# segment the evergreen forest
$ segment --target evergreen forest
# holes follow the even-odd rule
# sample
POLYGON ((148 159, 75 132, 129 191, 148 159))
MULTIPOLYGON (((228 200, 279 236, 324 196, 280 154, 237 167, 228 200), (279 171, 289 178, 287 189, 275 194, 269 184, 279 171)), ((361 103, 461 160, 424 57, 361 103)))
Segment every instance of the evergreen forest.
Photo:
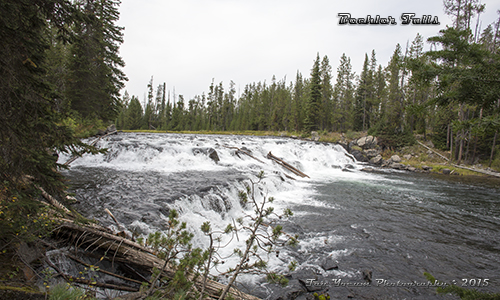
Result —
POLYGON ((269 81, 249 83, 237 94, 234 81, 229 82, 229 86, 212 81, 207 90, 189 100, 166 89, 166 83, 155 84, 152 76, 147 86, 147 95, 142 100, 125 92, 121 99, 119 112, 116 123, 118 129, 126 130, 207 131, 283 131, 306 135, 312 131, 344 133, 362 131, 378 136, 384 147, 396 148, 413 143, 415 134, 423 135, 424 139, 430 139, 438 149, 452 151, 454 161, 476 163, 480 159, 493 158, 500 124, 500 51, 500 18, 480 32, 474 22, 485 9, 485 5, 475 1, 465 2, 446 0, 444 4, 446 13, 454 19, 453 25, 441 30, 426 41, 419 34, 405 45, 396 44, 390 61, 384 65, 378 62, 375 49, 365 54, 363 66, 358 75, 352 68, 350 58, 344 53, 338 61, 338 67, 334 71, 329 57, 316 55, 310 74, 297 73, 293 81, 274 77, 269 81), (424 46, 426 42, 431 44, 431 50, 426 52, 424 46))
POLYGON ((20 234, 19 228, 30 220, 19 217, 29 215, 39 207, 32 199, 38 196, 41 188, 54 195, 62 193, 66 186, 55 156, 59 151, 77 154, 99 151, 81 142, 79 138, 95 134, 97 129, 113 124, 120 130, 212 131, 284 131, 307 135, 312 131, 345 133, 361 131, 378 136, 383 147, 396 148, 413 143, 416 134, 432 140, 437 148, 451 151, 453 159, 458 163, 489 159, 500 166, 497 143, 500 124, 500 18, 480 32, 474 22, 486 7, 477 0, 444 0, 444 10, 453 18, 453 25, 442 29, 426 41, 419 35, 405 45, 396 45, 392 56, 386 64, 377 61, 376 50, 367 49, 362 69, 356 74, 347 53, 341 56, 335 69, 327 56, 316 55, 309 74, 298 73, 291 82, 285 78, 248 84, 237 94, 234 81, 226 85, 212 81, 207 90, 189 100, 166 89, 166 83, 155 84, 152 76, 147 87, 147 95, 143 100, 122 91, 127 78, 122 69, 125 64, 119 53, 125 30, 117 24, 120 0, 2 0, 0 4, 0 169, 1 229, 4 234, 20 234), (430 51, 424 51, 425 42, 432 44, 430 51))

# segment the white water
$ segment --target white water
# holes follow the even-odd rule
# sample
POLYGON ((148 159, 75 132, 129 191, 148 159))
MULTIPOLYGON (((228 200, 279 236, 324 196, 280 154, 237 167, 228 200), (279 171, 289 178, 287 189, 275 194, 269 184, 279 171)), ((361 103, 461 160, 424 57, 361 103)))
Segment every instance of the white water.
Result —
MULTIPOLYGON (((214 229, 221 230, 238 218, 246 214, 253 214, 252 206, 242 207, 238 198, 238 190, 245 190, 245 185, 257 180, 256 175, 262 170, 267 176, 259 186, 263 195, 274 197, 275 201, 272 205, 277 213, 281 213, 285 208, 293 208, 297 205, 323 206, 328 205, 315 199, 311 183, 340 180, 359 180, 376 177, 357 171, 359 167, 346 153, 344 149, 338 145, 308 142, 286 138, 268 138, 245 136, 195 135, 169 134, 121 134, 103 139, 97 144, 101 148, 109 148, 108 154, 102 155, 86 155, 72 163, 71 168, 76 169, 80 167, 106 169, 121 173, 134 172, 162 174, 173 174, 195 172, 225 174, 238 174, 246 180, 235 180, 233 176, 227 176, 228 186, 215 186, 205 195, 192 194, 181 196, 172 203, 166 204, 171 209, 180 211, 180 220, 187 222, 190 229, 195 232, 194 245, 203 248, 208 246, 208 239, 199 229, 204 222, 209 221, 214 229), (269 151, 311 177, 302 179, 265 157, 269 151), (220 159, 218 164, 203 153, 194 154, 193 149, 212 148, 216 150, 220 159), (247 148, 260 162, 244 154, 236 155, 236 150, 227 147, 247 148), (222 211, 214 211, 213 206, 222 207, 222 211), (341 171, 347 167, 352 168, 349 172, 341 171), (291 181, 285 174, 296 179, 291 181)), ((228 246, 219 250, 221 256, 226 257, 233 253, 234 248, 245 248, 246 232, 238 232, 238 239, 234 236, 228 246)), ((133 228, 145 234, 162 229, 140 220, 136 220, 126 225, 129 230, 133 228)), ((278 258, 274 255, 269 257, 271 268, 284 270, 289 262, 286 252, 278 258)), ((237 263, 237 258, 233 257, 225 260, 225 264, 218 269, 223 272, 237 263)), ((318 240, 301 241, 304 250, 314 246, 318 240)), ((231 238, 225 235, 222 244, 226 243, 231 238)), ((166 220, 167 216, 160 213, 159 218, 166 220)), ((68 157, 61 156, 60 160, 65 161, 68 157)), ((114 213, 119 216, 120 212, 115 209, 114 213)), ((129 186, 131 190, 138 187, 129 186)))
MULTIPOLYGON (((280 138, 237 136, 165 134, 120 134, 101 140, 97 146, 110 149, 106 155, 87 155, 76 160, 66 173, 81 204, 77 208, 88 217, 94 217, 106 225, 114 226, 112 221, 102 210, 107 207, 126 228, 144 235, 161 229, 170 209, 178 209, 181 220, 187 222, 190 229, 195 233, 194 246, 206 248, 209 240, 198 230, 203 222, 209 221, 214 229, 222 229, 239 217, 252 213, 251 207, 242 207, 237 195, 262 169, 267 175, 260 187, 263 195, 271 196, 276 199, 272 205, 278 214, 288 207, 296 214, 284 226, 284 232, 299 234, 299 248, 281 250, 279 257, 269 256, 271 270, 285 271, 290 260, 299 260, 299 270, 313 269, 320 272, 325 279, 339 278, 362 281, 361 270, 372 269, 375 277, 393 280, 424 281, 423 272, 428 271, 442 280, 459 280, 463 278, 495 278, 500 257, 497 241, 500 236, 498 218, 498 189, 457 183, 450 176, 447 180, 398 172, 381 174, 360 172, 362 165, 354 163, 341 146, 280 138), (265 157, 270 151, 276 156, 295 166, 311 178, 300 178, 265 157), (326 272, 318 265, 326 256, 337 262, 340 268, 326 272), (223 146, 247 148, 260 162, 223 146), (200 151, 209 148, 215 149, 220 159, 218 164, 200 151), (296 179, 291 180, 285 174, 296 179)), ((393 298, 436 299, 433 289, 412 290, 388 288, 373 288, 356 291, 371 299, 388 295, 393 298)), ((220 250, 222 257, 231 254, 234 248, 244 249, 245 232, 238 232, 238 239, 233 238, 227 247, 220 250)), ((237 260, 233 257, 211 273, 217 274, 235 266, 237 260)), ((260 277, 240 277, 246 283, 260 281, 260 277)), ((332 292, 348 295, 349 290, 332 288, 332 292)), ((61 155, 60 161, 64 162, 69 158, 61 155)))

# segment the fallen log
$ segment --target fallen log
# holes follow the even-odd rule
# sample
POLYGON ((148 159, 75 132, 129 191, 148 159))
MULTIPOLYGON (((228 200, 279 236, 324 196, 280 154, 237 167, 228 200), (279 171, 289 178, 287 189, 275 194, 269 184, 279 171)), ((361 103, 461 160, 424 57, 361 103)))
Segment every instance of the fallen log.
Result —
POLYGON ((462 166, 454 164, 450 164, 453 166, 457 168, 459 168, 472 171, 474 172, 481 173, 487 175, 498 177, 500 178, 500 174, 483 170, 475 169, 462 166))
POLYGON ((73 216, 72 212, 58 201, 44 190, 42 187, 38 187, 38 188, 41 192, 42 196, 53 206, 63 211, 67 214, 71 216, 73 216))
POLYGON ((447 158, 431 148, 418 141, 417 142, 418 144, 433 152, 450 163, 450 165, 454 167, 463 169, 479 173, 497 177, 500 177, 500 174, 483 170, 475 169, 458 165, 451 163, 448 158, 447 158))
MULTIPOLYGON (((102 269, 98 269, 97 271, 102 273, 105 274, 121 279, 139 284, 142 284, 142 282, 140 281, 116 274, 102 269)), ((71 255, 65 255, 76 262, 85 266, 89 268, 93 267, 76 257, 71 255)))
POLYGON ((450 160, 446 157, 442 155, 436 151, 425 145, 419 141, 417 141, 418 144, 431 151, 447 161, 448 161, 450 160))
POLYGON ((112 284, 89 280, 87 279, 75 277, 64 273, 48 259, 45 259, 46 263, 52 268, 62 277, 69 283, 79 283, 84 284, 90 286, 102 287, 103 288, 119 290, 132 292, 136 292, 140 289, 127 286, 112 284))
POLYGON ((237 147, 223 145, 223 147, 230 149, 235 149, 239 152, 244 154, 260 162, 265 164, 265 163, 252 155, 246 151, 241 149, 237 147))
POLYGON ((310 178, 309 176, 299 170, 282 160, 272 154, 271 151, 267 154, 267 158, 272 160, 279 164, 288 170, 299 176, 304 177, 310 178))
MULTIPOLYGON (((162 269, 164 265, 164 261, 158 258, 153 251, 139 244, 119 236, 98 230, 96 227, 81 226, 68 222, 64 222, 55 230, 55 234, 69 239, 75 241, 77 247, 83 248, 89 251, 93 251, 100 249, 106 253, 105 258, 114 262, 122 262, 135 265, 152 272, 153 268, 162 269)), ((212 280, 207 280, 205 290, 207 297, 213 299, 218 299, 221 293, 224 289, 225 285, 212 280)), ((257 300, 260 298, 247 294, 243 293, 231 287, 230 292, 234 299, 251 300, 257 300)), ((167 266, 163 271, 162 275, 168 278, 173 278, 175 271, 167 266)), ((202 279, 198 278, 194 280, 195 287, 201 287, 203 283, 202 279)))

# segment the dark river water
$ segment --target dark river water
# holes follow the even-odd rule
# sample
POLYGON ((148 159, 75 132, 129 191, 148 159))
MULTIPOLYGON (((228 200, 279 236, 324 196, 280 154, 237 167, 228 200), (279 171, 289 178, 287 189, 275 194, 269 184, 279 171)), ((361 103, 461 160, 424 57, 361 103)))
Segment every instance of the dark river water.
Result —
MULTIPOLYGON (((340 146, 312 143, 287 139, 231 136, 205 136, 162 134, 121 134, 98 144, 109 149, 108 155, 79 158, 66 173, 79 202, 77 207, 85 216, 95 218, 105 225, 113 226, 113 222, 103 211, 107 207, 129 231, 143 235, 161 229, 169 209, 176 208, 195 233, 195 246, 207 246, 207 239, 197 230, 205 220, 221 228, 249 210, 241 206, 237 198, 238 191, 262 169, 267 173, 262 189, 276 198, 275 209, 290 208, 295 215, 283 224, 287 233, 299 235, 299 247, 285 248, 279 258, 270 258, 270 268, 286 273, 288 261, 296 259, 299 268, 289 277, 306 281, 311 274, 324 283, 321 292, 328 292, 333 299, 351 297, 355 299, 457 299, 449 296, 436 296, 435 287, 419 286, 428 284, 423 272, 429 272, 442 283, 472 286, 481 291, 500 292, 500 181, 456 176, 440 176, 386 171, 367 173, 360 171, 363 166, 351 160, 340 146), (300 169, 311 177, 290 180, 283 169, 264 157, 269 151, 300 169), (224 146, 245 147, 262 163, 224 146), (220 161, 216 163, 206 155, 208 147, 216 150, 220 161), (362 274, 370 274, 371 283, 362 274)), ((258 276, 242 276, 241 280, 257 296, 273 300, 280 292, 275 288, 263 283, 258 276)), ((242 247, 242 242, 234 242, 221 252, 231 253, 234 247, 242 247)), ((235 261, 228 260, 227 268, 235 261)))

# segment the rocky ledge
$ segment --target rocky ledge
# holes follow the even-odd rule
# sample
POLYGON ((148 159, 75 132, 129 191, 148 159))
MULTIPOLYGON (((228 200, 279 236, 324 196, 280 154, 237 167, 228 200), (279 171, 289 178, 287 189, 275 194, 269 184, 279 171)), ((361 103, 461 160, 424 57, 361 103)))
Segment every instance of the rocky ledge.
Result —
MULTIPOLYGON (((346 150, 355 157, 357 161, 368 163, 371 167, 366 167, 361 171, 371 172, 376 170, 372 167, 386 168, 416 172, 429 173, 433 168, 425 165, 418 168, 403 163, 404 161, 408 161, 412 158, 411 154, 404 155, 402 159, 399 155, 393 155, 388 159, 384 159, 381 154, 382 152, 380 146, 379 147, 377 137, 371 136, 366 136, 354 140, 347 144, 343 145, 346 150)), ((455 173, 451 170, 446 168, 441 170, 442 173, 448 175, 455 173)))

